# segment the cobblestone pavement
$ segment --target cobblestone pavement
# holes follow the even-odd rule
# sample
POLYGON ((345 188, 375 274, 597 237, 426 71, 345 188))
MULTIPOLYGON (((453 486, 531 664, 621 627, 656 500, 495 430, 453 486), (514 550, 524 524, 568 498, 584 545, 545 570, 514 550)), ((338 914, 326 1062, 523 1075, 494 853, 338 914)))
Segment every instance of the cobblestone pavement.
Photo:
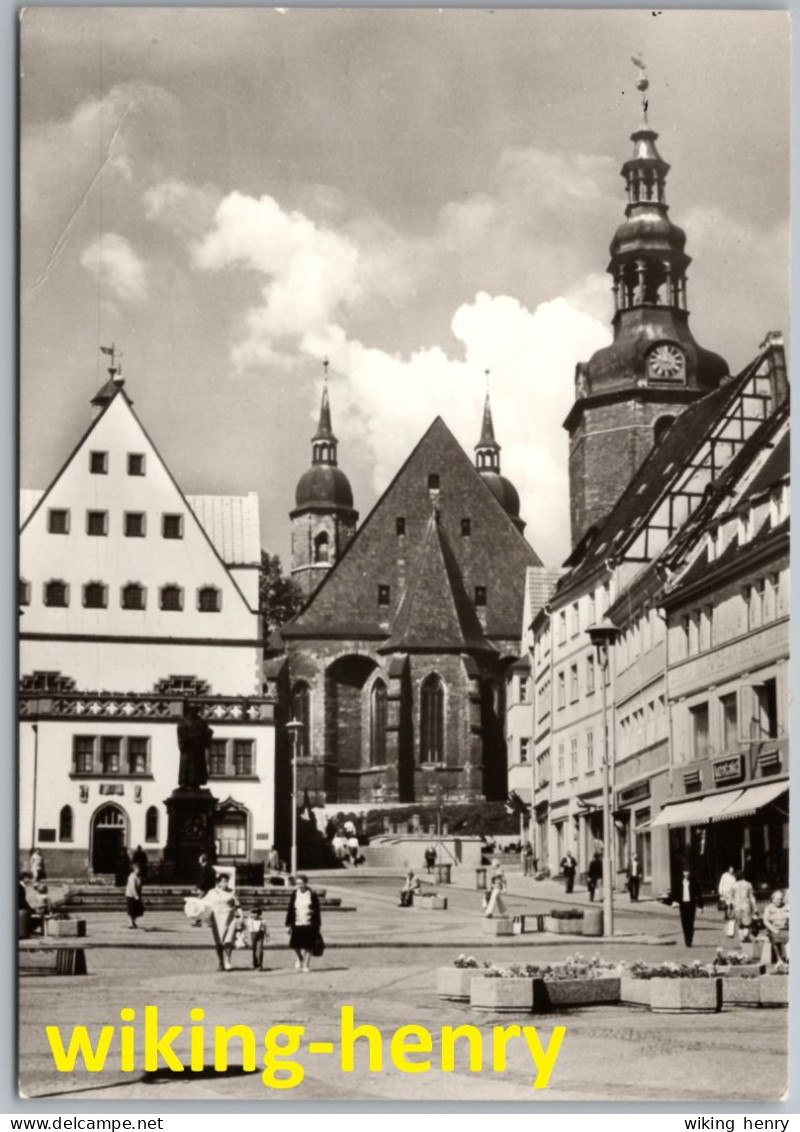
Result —
MULTIPOLYGON (((478 893, 451 887, 448 913, 405 912, 396 907, 397 881, 363 875, 342 877, 342 893, 359 911, 327 914, 323 927, 330 948, 308 976, 295 973, 279 915, 270 916, 271 943, 265 973, 248 970, 249 954, 235 952, 233 973, 218 972, 207 928, 193 929, 179 912, 145 915, 141 932, 126 931, 122 914, 89 914, 88 942, 108 945, 87 949, 88 977, 23 977, 20 995, 20 1056, 22 1091, 30 1097, 64 1096, 107 1103, 136 1099, 182 1102, 189 1099, 308 1100, 622 1100, 719 1101, 779 1099, 786 1079, 786 1010, 727 1011, 717 1015, 655 1015, 630 1007, 595 1007, 544 1016, 474 1015, 467 1006, 435 999, 435 968, 451 963, 466 937, 478 942, 468 947, 481 960, 498 956, 500 942, 480 936, 478 893), (209 1061, 213 1026, 243 1024, 260 1034, 280 1022, 307 1027, 297 1059, 304 1067, 304 1080, 291 1091, 265 1087, 259 1072, 241 1074, 238 1041, 231 1042, 231 1075, 210 1079, 120 1072, 117 1041, 102 1074, 56 1072, 43 1025, 86 1025, 95 1039, 101 1026, 118 1023, 121 1008, 133 1008, 140 1023, 145 1005, 158 1005, 161 1033, 169 1024, 186 1027, 172 1047, 188 1060, 189 1009, 202 1006, 209 1061), (506 1072, 493 1073, 488 1053, 493 1025, 535 1025, 545 1045, 555 1024, 567 1028, 548 1088, 534 1091, 532 1060, 522 1040, 509 1042, 506 1072), (372 1023, 384 1034, 383 1071, 368 1072, 363 1041, 356 1043, 355 1071, 345 1074, 339 1065, 340 1010, 352 1004, 357 1024, 372 1023), (432 1033, 431 1072, 408 1075, 391 1066, 389 1036, 409 1022, 424 1026, 432 1033), (457 1051, 454 1072, 441 1071, 439 1035, 441 1025, 477 1024, 485 1038, 486 1062, 481 1073, 469 1072, 465 1050, 457 1051), (334 1053, 308 1053, 307 1042, 333 1042, 334 1053)), ((611 941, 562 942, 535 936, 503 942, 501 961, 560 959, 577 950, 616 959, 635 959, 644 950, 648 959, 709 959, 723 936, 716 911, 701 919, 695 948, 676 943, 676 915, 657 905, 621 913, 617 930, 634 933, 611 941)), ((510 898, 522 910, 545 910, 555 891, 532 902, 523 895, 510 898)), ((137 1065, 141 1055, 141 1031, 137 1031, 137 1065)))

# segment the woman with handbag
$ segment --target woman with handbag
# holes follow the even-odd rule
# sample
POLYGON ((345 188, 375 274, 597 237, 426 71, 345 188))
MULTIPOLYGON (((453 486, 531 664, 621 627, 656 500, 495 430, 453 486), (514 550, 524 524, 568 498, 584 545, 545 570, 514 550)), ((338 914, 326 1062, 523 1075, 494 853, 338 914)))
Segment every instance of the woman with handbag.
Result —
POLYGON ((309 887, 308 878, 303 874, 297 874, 297 886, 290 899, 286 919, 286 925, 290 932, 289 946, 295 951, 296 957, 295 970, 306 973, 310 970, 310 960, 312 956, 320 956, 324 949, 321 933, 321 912, 319 898, 309 887))

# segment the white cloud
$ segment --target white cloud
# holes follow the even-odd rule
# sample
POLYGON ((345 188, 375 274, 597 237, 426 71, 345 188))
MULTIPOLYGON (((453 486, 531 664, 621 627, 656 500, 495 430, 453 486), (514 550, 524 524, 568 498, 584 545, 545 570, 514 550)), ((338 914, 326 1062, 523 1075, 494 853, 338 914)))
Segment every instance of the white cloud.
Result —
POLYGON ((107 233, 86 247, 81 256, 81 265, 98 280, 101 288, 107 288, 119 299, 133 301, 143 298, 146 292, 145 268, 139 257, 125 238, 114 233, 107 233))

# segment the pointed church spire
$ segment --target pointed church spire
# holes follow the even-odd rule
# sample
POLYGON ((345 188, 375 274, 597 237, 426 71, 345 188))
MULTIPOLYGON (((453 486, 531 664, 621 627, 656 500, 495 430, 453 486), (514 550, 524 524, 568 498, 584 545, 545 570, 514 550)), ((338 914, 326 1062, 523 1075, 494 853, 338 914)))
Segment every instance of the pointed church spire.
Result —
MULTIPOLYGON (((489 392, 487 388, 484 406, 481 435, 478 443, 475 447, 476 457, 476 467, 479 472, 486 471, 500 472, 500 454, 501 448, 495 439, 489 392)), ((486 370, 487 386, 489 371, 486 370)))
POLYGON ((329 362, 327 358, 323 361, 324 375, 324 383, 318 424, 316 432, 312 439, 312 455, 314 464, 327 464, 335 467, 337 463, 337 439, 332 429, 328 387, 328 374, 329 362))

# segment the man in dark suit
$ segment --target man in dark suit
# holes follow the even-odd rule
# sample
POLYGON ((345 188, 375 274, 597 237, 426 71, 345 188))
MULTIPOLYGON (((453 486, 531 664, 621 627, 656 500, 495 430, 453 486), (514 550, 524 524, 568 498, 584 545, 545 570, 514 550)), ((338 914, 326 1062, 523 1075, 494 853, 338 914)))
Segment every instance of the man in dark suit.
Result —
POLYGON ((670 902, 678 905, 684 939, 687 947, 692 946, 694 931, 696 911, 703 909, 703 901, 699 886, 690 868, 686 865, 682 870, 681 877, 673 888, 671 895, 670 902))

